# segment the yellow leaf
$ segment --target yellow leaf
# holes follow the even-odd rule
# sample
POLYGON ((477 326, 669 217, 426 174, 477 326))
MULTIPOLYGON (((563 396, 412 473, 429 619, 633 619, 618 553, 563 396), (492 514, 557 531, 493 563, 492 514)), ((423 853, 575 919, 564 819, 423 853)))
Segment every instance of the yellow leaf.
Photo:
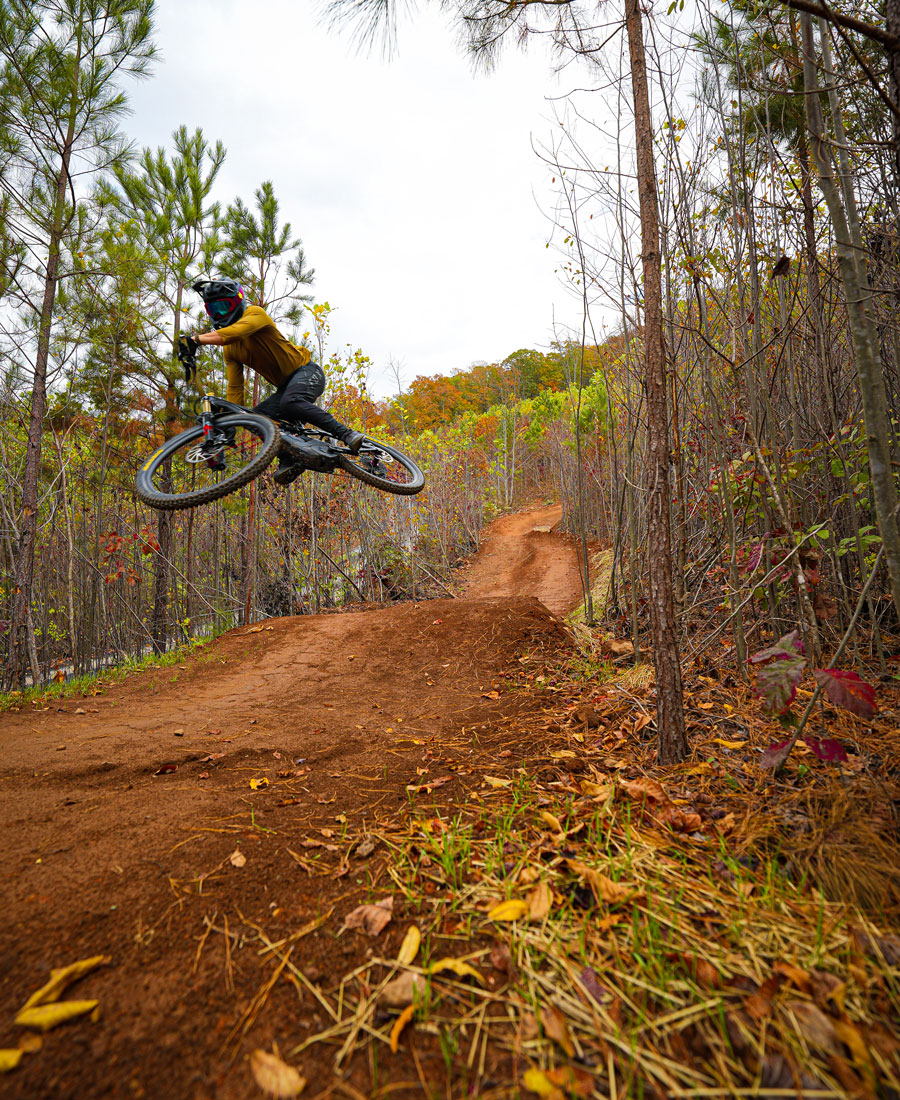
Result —
POLYGON ((857 1027, 848 1019, 833 1021, 834 1030, 839 1040, 849 1048, 853 1061, 873 1086, 875 1082, 875 1070, 866 1043, 857 1027))
POLYGON ((529 904, 520 899, 510 899, 499 903, 491 908, 487 915, 489 920, 500 922, 516 921, 529 914, 529 904))
POLYGON ((579 786, 582 793, 590 797, 606 797, 612 789, 611 785, 607 784, 601 784, 588 780, 581 780, 579 786))
POLYGON ((307 1083, 297 1070, 275 1055, 257 1048, 250 1054, 250 1067, 256 1082, 262 1090, 277 1098, 291 1098, 300 1095, 307 1083))
POLYGON ((713 765, 707 761, 705 761, 688 769, 686 773, 688 775, 698 775, 705 774, 713 770, 713 765))
POLYGON ((9 1072, 17 1067, 22 1057, 23 1051, 19 1049, 0 1049, 0 1073, 4 1073, 9 1072))
POLYGON ((29 997, 23 1008, 28 1008, 57 1001, 66 988, 71 984, 99 966, 108 964, 111 960, 111 956, 99 955, 70 964, 65 967, 52 969, 49 981, 29 997))
POLYGON ((397 958, 397 962, 402 965, 408 965, 412 963, 418 952, 421 940, 421 936, 417 927, 414 925, 409 927, 399 950, 397 958))
POLYGON ((43 1031, 47 1031, 61 1024, 93 1011, 99 1005, 97 1000, 89 1001, 67 1001, 24 1008, 17 1013, 14 1021, 17 1025, 43 1031))
POLYGON ((484 982, 482 975, 475 968, 461 960, 447 957, 445 957, 432 964, 429 968, 429 974, 435 975, 449 970, 454 973, 459 977, 474 977, 482 986, 484 982))
POLYGON ((258 790, 269 786, 269 781, 267 777, 263 777, 261 778, 255 778, 248 781, 252 790, 258 790))
POLYGON ((552 814, 547 811, 542 811, 539 818, 555 832, 559 833, 563 831, 563 828, 559 820, 552 814))
POLYGON ((550 757, 553 759, 572 759, 577 758, 577 754, 573 751, 569 750, 558 750, 550 753, 550 757))
POLYGON ((400 1035, 409 1022, 410 1022, 415 1011, 415 1005, 410 1003, 403 1011, 395 1021, 390 1034, 390 1048, 393 1053, 397 1053, 398 1049, 400 1035))
POLYGON ((505 779, 488 776, 484 776, 484 780, 485 784, 496 789, 507 788, 511 786, 512 780, 505 779))
POLYGON ((732 750, 747 747, 747 742, 742 740, 738 741, 719 738, 714 738, 712 742, 728 749, 732 750))
POLYGON ((538 1069, 533 1068, 526 1071, 522 1079, 524 1087, 529 1091, 549 1100, 555 1100, 563 1095, 559 1089, 550 1081, 545 1073, 538 1069))

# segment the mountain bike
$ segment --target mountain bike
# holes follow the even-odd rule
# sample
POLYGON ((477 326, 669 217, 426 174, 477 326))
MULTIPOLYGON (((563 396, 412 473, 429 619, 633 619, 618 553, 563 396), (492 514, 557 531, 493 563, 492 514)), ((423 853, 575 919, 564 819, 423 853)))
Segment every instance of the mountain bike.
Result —
MULTIPOLYGON (((277 456, 284 455, 307 470, 330 473, 338 469, 381 491, 401 495, 414 495, 422 490, 426 479, 413 459, 385 443, 366 437, 357 454, 323 431, 284 420, 272 420, 212 394, 204 394, 197 403, 195 425, 168 440, 143 463, 136 476, 135 487, 137 498, 159 511, 192 508, 224 497, 259 477, 277 456)), ((196 364, 183 344, 178 353, 188 377, 196 364)))

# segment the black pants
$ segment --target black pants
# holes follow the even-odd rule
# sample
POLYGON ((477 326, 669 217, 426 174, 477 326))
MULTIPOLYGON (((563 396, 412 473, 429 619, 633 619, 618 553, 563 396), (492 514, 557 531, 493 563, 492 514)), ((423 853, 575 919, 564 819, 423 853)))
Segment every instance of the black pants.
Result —
POLYGON ((328 412, 314 403, 324 391, 326 383, 323 370, 318 364, 311 362, 305 366, 299 368, 268 397, 254 407, 252 411, 266 416, 308 423, 338 438, 342 438, 349 429, 328 412))

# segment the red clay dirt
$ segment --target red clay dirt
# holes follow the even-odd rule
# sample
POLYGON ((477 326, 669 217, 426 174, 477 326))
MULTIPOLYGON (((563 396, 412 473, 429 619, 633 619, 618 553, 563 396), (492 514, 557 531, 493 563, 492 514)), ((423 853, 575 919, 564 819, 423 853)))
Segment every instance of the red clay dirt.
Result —
MULTIPOLYGON (((275 619, 232 631, 178 665, 132 675, 123 683, 46 708, 0 715, 3 915, 0 943, 0 1048, 15 1048, 22 1034, 12 1017, 55 968, 94 955, 110 955, 110 963, 82 980, 66 997, 99 1000, 99 1020, 82 1019, 47 1033, 42 1050, 25 1055, 18 1069, 0 1078, 1 1095, 11 1098, 130 1097, 235 1100, 263 1096, 250 1074, 246 1057, 255 1047, 290 1049, 327 1025, 316 1002, 285 983, 266 992, 264 1012, 247 1016, 270 971, 244 933, 262 927, 274 941, 331 912, 294 958, 311 984, 332 985, 372 948, 359 932, 339 934, 344 916, 362 902, 391 893, 387 851, 355 855, 359 843, 384 820, 402 815, 431 778, 445 780, 435 798, 447 813, 463 802, 477 762, 517 748, 502 744, 499 726, 525 704, 512 688, 523 660, 555 662, 567 651, 568 639, 558 617, 579 603, 581 590, 575 547, 551 529, 561 516, 559 507, 522 512, 498 519, 466 573, 463 598, 399 604, 338 614, 275 619), (239 848, 247 863, 234 867, 228 857, 239 848)), ((403 1058, 391 1064, 392 1096, 422 1095, 422 1075, 438 1084, 441 1058, 436 1046, 422 1049, 414 1072, 403 1058)), ((305 1096, 330 1095, 336 1083, 332 1051, 318 1045, 299 1058, 309 1082, 305 1096)), ((342 1085, 358 1096, 372 1093, 368 1066, 351 1062, 342 1069, 342 1085)), ((386 958, 396 951, 404 926, 398 919, 376 945, 386 958)))

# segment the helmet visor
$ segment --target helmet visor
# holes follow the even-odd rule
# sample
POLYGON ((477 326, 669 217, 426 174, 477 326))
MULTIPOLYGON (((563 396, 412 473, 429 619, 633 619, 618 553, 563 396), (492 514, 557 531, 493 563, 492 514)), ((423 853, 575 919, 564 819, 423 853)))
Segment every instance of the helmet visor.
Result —
POLYGON ((220 321, 226 318, 230 315, 238 308, 242 295, 232 297, 213 300, 205 303, 206 313, 215 321, 220 321))

